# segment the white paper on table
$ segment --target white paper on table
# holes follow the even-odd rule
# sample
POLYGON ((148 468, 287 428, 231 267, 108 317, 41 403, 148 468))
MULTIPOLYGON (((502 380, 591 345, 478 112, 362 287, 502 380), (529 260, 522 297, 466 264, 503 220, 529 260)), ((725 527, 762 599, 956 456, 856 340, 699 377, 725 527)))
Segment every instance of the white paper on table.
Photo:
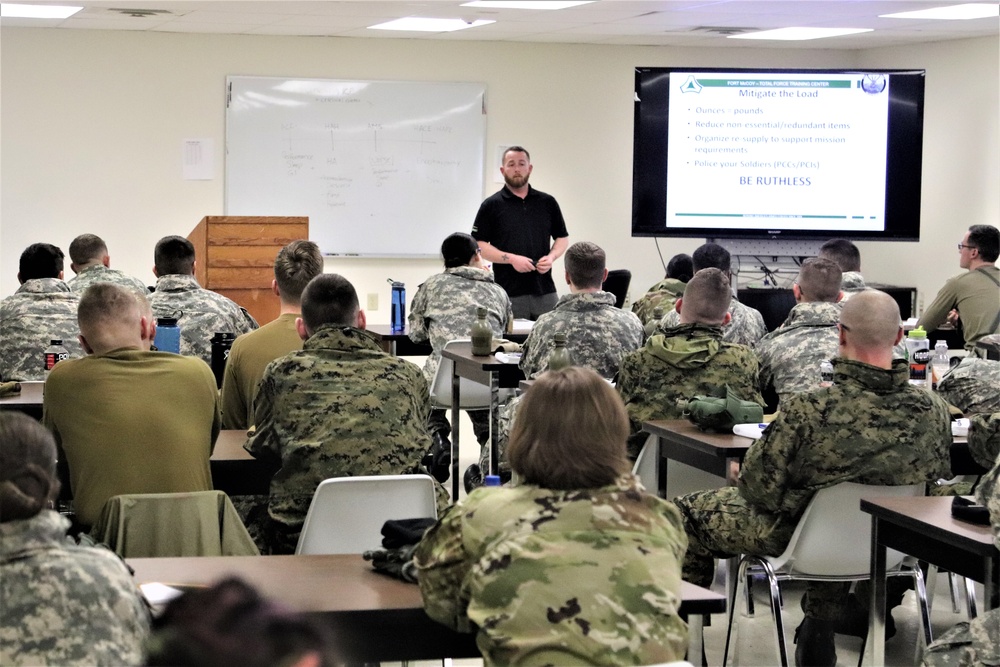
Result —
POLYGON ((155 606, 165 604, 183 594, 182 590, 157 582, 142 584, 139 587, 143 595, 151 606, 155 606))

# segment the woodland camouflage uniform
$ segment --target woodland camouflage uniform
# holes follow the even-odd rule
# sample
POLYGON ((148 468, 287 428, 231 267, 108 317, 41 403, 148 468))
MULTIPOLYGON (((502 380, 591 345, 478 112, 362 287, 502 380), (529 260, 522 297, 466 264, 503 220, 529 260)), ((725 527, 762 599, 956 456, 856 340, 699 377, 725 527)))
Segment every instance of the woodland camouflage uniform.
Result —
POLYGON ((646 294, 632 304, 632 312, 636 314, 645 326, 652 318, 653 312, 657 307, 661 307, 664 314, 674 309, 677 299, 684 294, 686 283, 674 278, 666 278, 651 287, 646 294))
POLYGON ((969 356, 965 358, 938 383, 938 393, 948 403, 958 408, 967 415, 1000 412, 1000 361, 983 359, 969 356))
MULTIPOLYGON (((722 341, 753 347, 768 331, 760 312, 739 302, 734 296, 728 310, 731 316, 730 322, 722 327, 722 341)), ((659 326, 660 330, 655 333, 660 333, 664 330, 680 325, 680 314, 674 310, 666 313, 659 326)))

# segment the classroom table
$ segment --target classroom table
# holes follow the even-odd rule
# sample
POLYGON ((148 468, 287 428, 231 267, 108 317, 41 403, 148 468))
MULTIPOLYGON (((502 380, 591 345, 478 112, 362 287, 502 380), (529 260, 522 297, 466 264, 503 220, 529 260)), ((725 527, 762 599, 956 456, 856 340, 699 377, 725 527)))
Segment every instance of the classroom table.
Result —
POLYGON ((242 429, 227 429, 220 432, 210 459, 210 466, 214 489, 223 491, 229 496, 252 495, 269 495, 271 477, 276 471, 276 467, 254 458, 243 446, 247 439, 247 432, 242 429))
POLYGON ((736 435, 732 433, 716 433, 702 431, 687 419, 677 420, 654 420, 643 423, 643 431, 654 435, 659 443, 659 455, 657 461, 658 492, 661 497, 670 498, 666 487, 668 460, 681 462, 708 473, 726 479, 733 464, 741 462, 754 439, 736 435))
POLYGON ((20 393, 7 396, 0 398, 0 410, 19 410, 39 420, 42 418, 44 381, 25 381, 19 383, 21 387, 20 393))
POLYGON ((952 497, 884 497, 860 500, 860 509, 872 515, 870 574, 871 578, 870 623, 869 634, 873 665, 884 665, 886 572, 886 549, 891 548, 984 584, 984 609, 991 609, 998 595, 1000 555, 995 545, 990 527, 961 521, 951 516, 952 497))
MULTIPOLYGON (((418 343, 411 340, 409 336, 408 328, 401 331, 393 329, 390 324, 366 324, 366 330, 375 335, 379 340, 384 351, 395 356, 427 356, 431 354, 432 348, 430 344, 426 342, 418 343)), ((504 339, 522 344, 527 337, 527 331, 520 332, 509 332, 504 334, 504 339)))
MULTIPOLYGON (((369 663, 393 661, 480 657, 474 635, 457 633, 430 619, 423 610, 418 586, 376 572, 358 555, 288 556, 148 558, 127 559, 138 585, 155 582, 189 586, 206 586, 226 575, 238 575, 259 589, 263 594, 288 606, 316 617, 329 627, 342 660, 349 663, 369 663)), ((688 617, 691 628, 689 638, 692 654, 697 653, 696 664, 700 664, 702 615, 725 613, 726 597, 683 581, 680 614, 688 617)))
POLYGON ((471 342, 456 343, 442 351, 442 356, 453 361, 451 422, 452 426, 452 500, 458 499, 459 467, 458 457, 460 401, 460 378, 464 378, 490 387, 491 398, 490 415, 491 437, 490 474, 498 474, 499 459, 498 438, 498 413, 500 388, 516 388, 524 376, 517 363, 505 363, 498 361, 494 355, 484 356, 476 356, 471 353, 471 342))

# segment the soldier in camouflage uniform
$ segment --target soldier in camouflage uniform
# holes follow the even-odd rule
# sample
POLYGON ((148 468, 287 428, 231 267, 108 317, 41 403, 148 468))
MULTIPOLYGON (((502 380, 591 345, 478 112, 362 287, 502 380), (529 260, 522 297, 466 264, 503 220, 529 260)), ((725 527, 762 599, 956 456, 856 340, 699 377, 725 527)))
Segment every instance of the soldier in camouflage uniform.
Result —
POLYGON ((829 260, 817 258, 805 260, 793 289, 797 303, 779 328, 766 335, 757 345, 756 351, 760 360, 760 381, 762 390, 772 386, 779 396, 779 405, 792 395, 819 388, 821 384, 820 364, 837 356, 839 345, 839 333, 837 326, 842 308, 837 302, 841 296, 841 272, 838 265, 829 260))
MULTIPOLYGON (((570 247, 565 254, 566 279, 572 293, 561 297, 553 310, 539 317, 522 347, 520 367, 528 379, 536 377, 548 369, 548 358, 554 347, 553 339, 556 333, 566 333, 567 346, 574 364, 592 369, 605 378, 612 379, 617 375, 622 360, 629 352, 639 349, 643 344, 644 330, 636 314, 615 308, 615 296, 600 289, 607 274, 605 253, 599 246, 589 242, 579 242, 570 247)), ((500 410, 498 429, 502 468, 507 469, 504 452, 509 434, 516 416, 518 398, 514 398, 500 410)))
POLYGON ((71 358, 82 357, 83 353, 78 340, 77 309, 79 295, 71 291, 63 280, 64 255, 58 247, 45 243, 36 243, 25 249, 20 258, 18 278, 21 285, 14 294, 0 301, 0 380, 34 381, 44 380, 46 376, 43 353, 53 339, 59 339, 71 358))
POLYGON ((141 665, 144 641, 148 630, 148 616, 127 568, 115 554, 103 548, 78 547, 66 537, 70 522, 45 506, 58 494, 55 445, 51 435, 30 417, 16 412, 0 412, 0 506, 3 512, 0 537, 0 665, 141 665))
POLYGON ((655 308, 661 308, 664 314, 673 310, 677 299, 683 295, 686 284, 693 275, 692 258, 686 254, 678 254, 671 258, 667 266, 665 279, 650 287, 647 293, 633 303, 632 310, 640 319, 644 326, 652 320, 655 308))
MULTIPOLYGON (((445 239, 441 249, 446 271, 430 278, 420 286, 413 300, 408 320, 409 338, 416 342, 430 341, 432 352, 428 357, 422 370, 429 387, 433 382, 445 344, 452 340, 469 338, 478 307, 486 308, 488 323, 496 338, 502 338, 508 324, 513 318, 510 299, 504 289, 495 283, 492 274, 484 265, 477 241, 470 235, 456 232, 445 239)), ((482 446, 489 439, 489 410, 469 410, 468 414, 473 424, 477 439, 482 446)), ((451 433, 445 409, 432 409, 430 421, 430 432, 441 432, 445 438, 451 433)))
POLYGON ((426 426, 429 407, 428 387, 417 365, 385 353, 374 336, 364 330, 366 320, 353 285, 337 274, 321 274, 310 281, 302 295, 302 317, 298 323, 300 336, 304 339, 303 349, 273 361, 265 370, 254 403, 255 432, 244 446, 255 457, 281 466, 270 483, 268 514, 272 522, 271 553, 293 553, 313 494, 322 480, 340 476, 405 474, 419 471, 420 462, 431 443, 426 426))
MULTIPOLYGON (((729 308, 730 320, 723 328, 723 341, 753 347, 768 332, 762 316, 759 311, 742 304, 734 297, 730 302, 729 308)), ((694 271, 697 272, 705 268, 718 268, 731 280, 731 254, 724 248, 714 243, 705 243, 693 252, 692 257, 694 271)), ((680 313, 675 310, 665 314, 656 333, 661 333, 667 329, 680 325, 680 313)))
POLYGON ((157 243, 154 255, 154 272, 157 276, 156 291, 149 297, 156 318, 177 317, 181 333, 181 355, 198 357, 211 365, 211 340, 215 333, 228 332, 238 335, 257 329, 259 325, 246 310, 225 296, 201 287, 194 276, 195 251, 190 241, 180 236, 167 236, 157 243))
MULTIPOLYGON (((684 566, 685 579, 700 585, 710 585, 714 572, 713 557, 727 558, 737 554, 778 555, 785 549, 801 514, 816 491, 843 482, 905 486, 950 476, 951 429, 947 404, 931 392, 909 385, 907 363, 892 359, 892 347, 901 337, 898 306, 890 296, 873 289, 857 294, 842 308, 839 358, 834 359, 834 386, 790 397, 778 417, 746 453, 737 486, 699 492, 677 498, 690 543, 684 566)), ((797 664, 835 665, 834 626, 845 610, 847 584, 810 582, 804 602, 805 618, 798 631, 797 664)))
MULTIPOLYGON (((926 667, 974 667, 980 665, 1000 665, 1000 609, 995 608, 968 622, 959 623, 934 641, 925 651, 923 663, 926 667)), ((992 469, 982 479, 977 488, 977 498, 980 503, 988 507, 996 544, 1000 549, 1000 411, 990 416, 978 415, 972 418, 969 434, 970 451, 993 454, 994 463, 992 469)))
POLYGON ((81 293, 93 283, 109 282, 143 294, 148 294, 148 288, 142 281, 118 270, 110 268, 110 258, 106 244, 100 237, 92 234, 84 234, 75 238, 68 247, 71 260, 71 268, 77 275, 66 283, 74 292, 81 293))
POLYGON ((613 389, 591 370, 572 367, 543 374, 526 394, 510 445, 511 463, 523 486, 474 490, 464 502, 450 508, 426 534, 414 553, 425 610, 434 619, 461 632, 478 631, 477 644, 487 665, 573 665, 577 664, 630 665, 665 663, 684 658, 688 632, 679 617, 680 564, 686 544, 679 517, 669 503, 647 493, 629 470, 625 454, 626 414, 613 389))
POLYGON ((711 268, 698 271, 687 285, 684 296, 680 298, 681 324, 650 337, 643 348, 626 356, 622 363, 616 387, 626 406, 630 421, 629 455, 635 459, 647 437, 641 430, 643 421, 657 419, 677 419, 682 417, 687 401, 694 396, 727 385, 741 398, 763 404, 758 388, 758 362, 752 351, 745 346, 723 341, 722 327, 729 317, 728 301, 731 296, 729 279, 720 269, 711 268))
POLYGON ((861 258, 859 249, 852 242, 845 239, 831 239, 821 246, 818 257, 835 262, 840 268, 842 272, 841 289, 844 294, 840 302, 847 300, 853 295, 868 288, 861 273, 861 258))
POLYGON ((938 391, 940 396, 951 405, 955 406, 967 415, 1000 412, 1000 361, 971 357, 966 357, 938 383, 938 391))

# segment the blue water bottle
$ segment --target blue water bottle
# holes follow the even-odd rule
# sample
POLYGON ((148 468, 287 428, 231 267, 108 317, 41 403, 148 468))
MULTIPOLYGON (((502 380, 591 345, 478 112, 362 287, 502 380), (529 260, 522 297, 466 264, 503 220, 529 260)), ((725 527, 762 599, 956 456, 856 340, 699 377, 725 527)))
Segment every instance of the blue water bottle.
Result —
POLYGON ((404 283, 390 280, 392 285, 391 298, 391 329, 395 332, 401 332, 405 330, 406 324, 406 317, 405 310, 406 306, 405 287, 404 283))
POLYGON ((170 352, 180 355, 180 329, 177 323, 179 319, 172 317, 157 318, 157 326, 154 344, 158 351, 170 352))

